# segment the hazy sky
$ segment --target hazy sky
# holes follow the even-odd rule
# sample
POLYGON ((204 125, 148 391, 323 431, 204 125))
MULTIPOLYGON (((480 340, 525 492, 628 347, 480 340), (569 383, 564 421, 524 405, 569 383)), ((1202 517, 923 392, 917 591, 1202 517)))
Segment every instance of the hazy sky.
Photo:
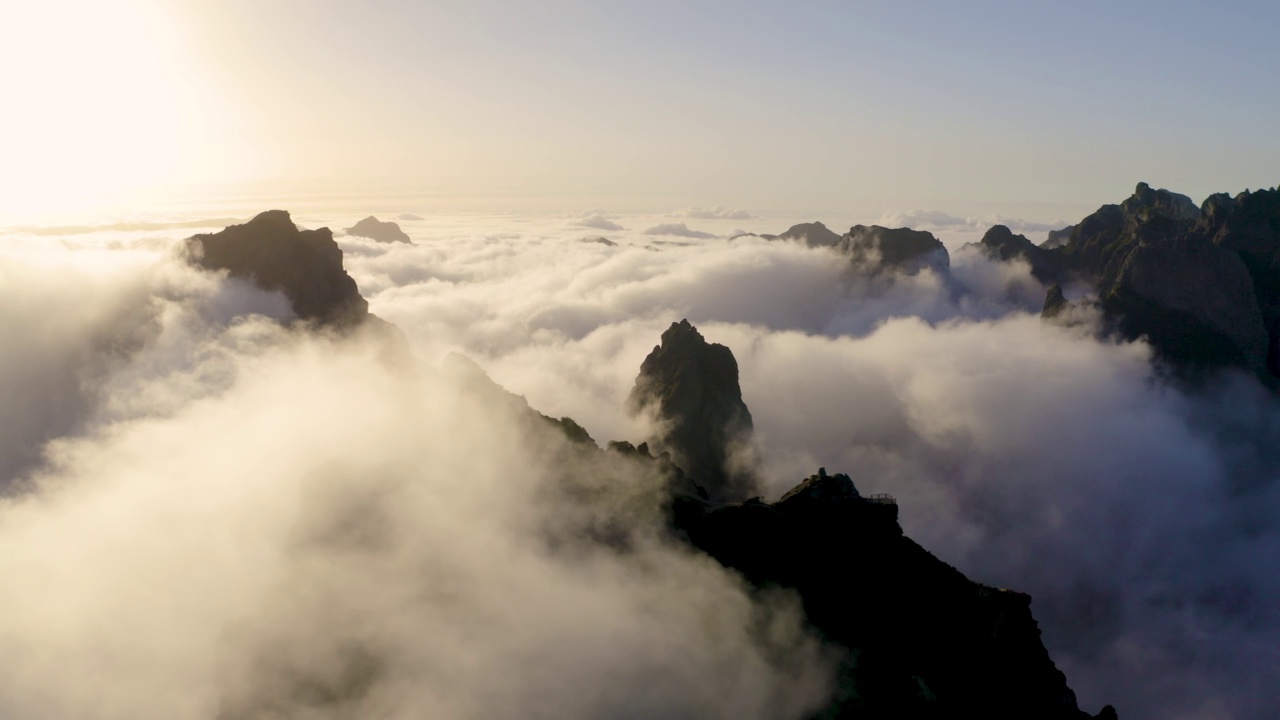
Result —
POLYGON ((720 204, 757 210, 864 209, 885 212, 915 208, 1075 219, 1103 202, 1120 200, 1139 179, 1192 194, 1275 185, 1280 152, 1273 128, 1280 106, 1280 54, 1273 43, 1280 7, 1265 2, 916 2, 577 2, 258 0, 55 0, 0 9, 0 74, 7 107, 0 124, 0 217, 110 203, 132 207, 158 196, 236 192, 415 193, 580 207, 650 208, 720 204))

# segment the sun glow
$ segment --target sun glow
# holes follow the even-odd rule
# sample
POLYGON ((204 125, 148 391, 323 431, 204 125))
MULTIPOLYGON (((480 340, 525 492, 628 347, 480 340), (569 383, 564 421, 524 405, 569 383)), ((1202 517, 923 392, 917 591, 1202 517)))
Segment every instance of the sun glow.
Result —
POLYGON ((53 0, 39 3, 13 3, 0 10, 0 84, 7 103, 0 115, 0 220, 58 214, 69 209, 79 213, 127 205, 172 176, 177 161, 180 108, 174 67, 163 51, 164 34, 163 17, 137 2, 100 3, 93 0, 53 0))

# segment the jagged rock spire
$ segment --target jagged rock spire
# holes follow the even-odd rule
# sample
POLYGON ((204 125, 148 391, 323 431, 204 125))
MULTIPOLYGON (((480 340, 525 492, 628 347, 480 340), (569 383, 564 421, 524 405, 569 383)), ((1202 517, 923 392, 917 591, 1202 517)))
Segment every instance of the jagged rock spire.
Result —
POLYGON ((736 361, 731 351, 723 345, 707 343, 698 330, 685 319, 671 325, 662 335, 661 342, 645 359, 627 402, 627 410, 633 414, 652 411, 659 424, 649 442, 657 452, 669 452, 672 460, 706 491, 713 500, 732 501, 745 499, 755 491, 755 464, 758 455, 754 445, 752 417, 742 398, 736 361))

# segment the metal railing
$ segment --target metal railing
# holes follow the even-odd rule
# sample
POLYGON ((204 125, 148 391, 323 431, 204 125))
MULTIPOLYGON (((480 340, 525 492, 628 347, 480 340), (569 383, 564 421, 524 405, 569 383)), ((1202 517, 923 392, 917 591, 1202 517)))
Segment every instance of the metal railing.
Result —
POLYGON ((888 494, 881 493, 871 495, 864 498, 869 502, 878 504, 897 505, 896 497, 888 494))

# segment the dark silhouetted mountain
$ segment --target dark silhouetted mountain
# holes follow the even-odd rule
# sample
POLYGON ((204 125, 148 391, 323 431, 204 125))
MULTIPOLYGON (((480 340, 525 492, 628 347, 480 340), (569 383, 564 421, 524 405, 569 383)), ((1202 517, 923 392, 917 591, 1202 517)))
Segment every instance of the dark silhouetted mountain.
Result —
POLYGON ((648 443, 657 451, 670 453, 671 459, 716 500, 742 500, 754 491, 755 450, 751 415, 742 399, 736 361, 729 349, 721 344, 709 344, 687 320, 680 320, 663 333, 660 344, 646 357, 627 401, 627 410, 633 414, 651 411, 659 423, 648 443))
POLYGON ((848 475, 818 472, 771 504, 755 499, 732 505, 710 505, 695 498, 673 503, 673 524, 695 545, 760 588, 785 587, 797 590, 811 625, 844 653, 838 695, 818 718, 953 718, 1079 720, 1091 717, 1078 709, 1075 696, 1045 649, 1026 594, 976 584, 902 534, 896 502, 887 496, 861 497, 848 475))
POLYGON ((887 228, 880 226, 854 225, 846 235, 837 235, 822 223, 817 221, 795 225, 779 235, 759 235, 747 233, 733 237, 760 237, 770 240, 787 240, 801 243, 814 248, 829 247, 849 257, 854 265, 873 274, 886 271, 916 272, 927 267, 939 272, 948 272, 950 265, 949 255, 943 244, 929 232, 902 228, 887 228))
POLYGON ((1208 240, 1217 246, 1234 252, 1240 257, 1249 273, 1268 337, 1267 367, 1272 375, 1280 376, 1280 188, 1239 193, 1235 198, 1222 194, 1211 195, 1203 205, 1203 211, 1193 230, 1194 235, 1208 240))
POLYGON ((598 236, 594 237, 585 237, 580 239, 580 242, 600 244, 610 247, 616 247, 617 243, 610 240, 602 236, 598 236))
POLYGON ((344 270, 342 252, 329 229, 298 230, 285 210, 271 210, 258 215, 247 223, 230 226, 217 233, 195 235, 187 241, 192 261, 207 269, 227 271, 231 276, 251 279, 264 290, 283 292, 297 317, 329 325, 345 326, 362 322, 368 318, 368 304, 360 294, 355 281, 344 270))
POLYGON ((798 224, 793 226, 777 237, 784 240, 800 241, 810 247, 833 247, 840 243, 841 236, 827 228, 822 222, 816 222, 798 224))
POLYGON ((1036 245, 1023 235, 1016 235, 1005 225, 995 225, 986 232, 978 245, 979 249, 987 256, 995 260, 1004 261, 1019 259, 1026 261, 1030 265, 1032 274, 1041 282, 1047 284, 1066 282, 1071 276, 1065 257, 1060 253, 1045 249, 1036 245))
POLYGON ((1140 183, 1132 196, 1119 205, 1105 205, 1075 226, 1066 245, 1045 252, 1060 256, 1076 275, 1094 285, 1100 308, 1112 329, 1129 338, 1146 337, 1159 355, 1183 372, 1229 366, 1264 375, 1268 369, 1277 375, 1277 340, 1280 330, 1280 190, 1266 190, 1230 198, 1220 194, 1207 199, 1202 213, 1187 197, 1140 183))
POLYGON ((726 426, 751 427, 739 387, 736 361, 727 347, 707 343, 691 324, 674 322, 645 361, 627 405, 632 412, 655 405, 667 428, 661 440, 674 450, 655 458, 646 444, 610 443, 610 450, 629 458, 663 463, 671 479, 670 522, 675 533, 760 588, 791 588, 799 593, 808 621, 842 655, 839 690, 831 705, 815 718, 1028 718, 1084 720, 1074 695, 1044 647, 1026 595, 976 584, 904 536, 899 526, 897 502, 886 496, 862 497, 849 477, 819 471, 771 504, 757 498, 725 504, 725 497, 745 496, 708 481, 725 467, 726 426))
POLYGON ((927 268, 946 273, 950 265, 948 252, 940 241, 929 232, 902 228, 891 229, 876 225, 869 226, 855 225, 836 243, 837 250, 849 256, 855 265, 868 268, 873 272, 884 270, 894 270, 911 273, 927 268))
POLYGON ((379 221, 375 216, 370 216, 361 220, 345 231, 349 235, 368 238, 380 242, 396 242, 411 243, 410 237, 404 233, 397 223, 390 221, 379 221))

